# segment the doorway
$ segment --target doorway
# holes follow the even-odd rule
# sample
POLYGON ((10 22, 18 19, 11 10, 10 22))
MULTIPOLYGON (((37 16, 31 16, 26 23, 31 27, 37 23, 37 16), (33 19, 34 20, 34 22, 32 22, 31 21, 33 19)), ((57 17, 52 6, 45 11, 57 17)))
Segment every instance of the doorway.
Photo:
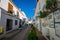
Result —
POLYGON ((6 26, 6 31, 8 31, 12 29, 13 20, 11 19, 7 19, 6 26))

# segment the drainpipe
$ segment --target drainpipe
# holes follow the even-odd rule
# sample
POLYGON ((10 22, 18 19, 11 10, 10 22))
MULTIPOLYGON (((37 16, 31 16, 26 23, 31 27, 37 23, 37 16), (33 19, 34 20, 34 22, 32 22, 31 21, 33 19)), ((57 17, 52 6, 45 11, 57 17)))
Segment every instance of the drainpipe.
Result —
MULTIPOLYGON (((39 26, 40 26, 40 32, 43 30, 41 29, 41 18, 39 17, 39 26)), ((40 12, 39 12, 40 13, 40 12)), ((40 15, 40 14, 39 14, 40 15)))

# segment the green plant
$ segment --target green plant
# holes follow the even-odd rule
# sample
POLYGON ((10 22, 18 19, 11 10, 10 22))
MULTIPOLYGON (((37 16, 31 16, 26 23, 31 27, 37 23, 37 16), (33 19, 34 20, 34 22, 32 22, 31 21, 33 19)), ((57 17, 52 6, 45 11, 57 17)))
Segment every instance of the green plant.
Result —
POLYGON ((52 11, 52 12, 56 10, 57 8, 57 1, 55 0, 46 0, 46 9, 48 9, 52 11))
POLYGON ((31 27, 31 29, 29 33, 28 34, 28 35, 27 39, 30 40, 37 40, 37 36, 35 28, 32 24, 31 27))
POLYGON ((34 31, 35 29, 34 25, 31 25, 31 27, 34 31))
POLYGON ((46 0, 46 8, 49 9, 52 7, 52 4, 50 0, 46 0))
POLYGON ((41 10, 40 12, 40 18, 43 18, 44 16, 44 14, 41 10))
POLYGON ((29 32, 28 36, 28 40, 37 40, 37 36, 35 32, 29 32))

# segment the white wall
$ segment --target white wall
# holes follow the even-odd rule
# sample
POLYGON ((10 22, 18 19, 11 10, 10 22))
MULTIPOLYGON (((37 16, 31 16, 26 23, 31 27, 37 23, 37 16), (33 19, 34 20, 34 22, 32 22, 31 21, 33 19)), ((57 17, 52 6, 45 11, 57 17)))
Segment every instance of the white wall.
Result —
POLYGON ((54 40, 53 39, 55 40, 55 29, 53 28, 49 28, 50 40, 54 40))
POLYGON ((6 10, 7 12, 8 8, 8 1, 10 0, 1 0, 0 5, 0 7, 6 10))
POLYGON ((40 19, 38 17, 37 22, 38 24, 37 27, 40 32, 40 19))
POLYGON ((6 20, 8 19, 12 19, 13 20, 12 24, 13 22, 12 30, 17 29, 18 29, 19 25, 20 24, 16 25, 15 24, 15 20, 18 20, 18 24, 19 23, 19 19, 10 15, 6 14, 8 13, 2 12, 1 15, 1 24, 3 28, 4 26, 4 33, 6 33, 6 20))
POLYGON ((40 20, 37 20, 41 18, 38 18, 36 21, 36 16, 41 16, 37 13, 40 13, 40 11, 43 11, 43 8, 46 2, 46 0, 39 0, 37 3, 35 11, 35 16, 34 14, 35 18, 35 22, 36 24, 34 25, 38 24, 38 27, 37 27, 39 31, 41 27, 40 26, 40 20))
MULTIPOLYGON (((1 8, 0 10, 0 23, 1 21, 1 8)), ((1 22, 0 24, 1 26, 1 22)))
POLYGON ((35 13, 35 17, 40 10, 40 8, 39 5, 40 7, 39 3, 39 1, 36 6, 35 13))
POLYGON ((54 37, 55 40, 60 40, 60 37, 59 37, 55 35, 55 39, 54 37))
POLYGON ((46 0, 39 0, 40 6, 40 10, 44 10, 43 9, 46 3, 46 0))
POLYGON ((17 8, 13 6, 14 14, 15 15, 17 15, 17 8))
MULTIPOLYGON (((55 32, 55 28, 50 28, 49 26, 52 26, 53 26, 51 23, 53 23, 53 16, 52 19, 48 20, 50 19, 46 20, 49 24, 50 22, 50 24, 51 25, 47 26, 48 27, 42 27, 42 31, 43 35, 48 35, 50 36, 50 40, 60 40, 60 37, 56 36, 55 32), (49 30, 49 31, 48 32, 48 30, 49 30), (49 33, 50 34, 48 34, 48 33, 49 33)), ((39 0, 36 6, 35 14, 35 18, 39 11, 40 13, 40 9, 42 12, 45 4, 46 4, 46 0, 39 0)), ((37 24, 38 21, 39 20, 36 20, 37 22, 34 22, 37 24)), ((59 2, 58 4, 59 8, 60 6, 59 4, 60 4, 59 2)), ((55 22, 57 19, 59 22, 60 20, 59 20, 56 18, 55 22)), ((56 17, 56 15, 54 16, 56 17)), ((58 13, 58 12, 57 11, 57 13, 58 13)), ((52 15, 53 15, 53 14, 52 13, 52 15)), ((59 16, 60 16, 60 15, 59 14, 59 16)), ((60 32, 60 31, 59 30, 59 32, 60 32)), ((60 0, 59 0, 59 1, 60 1, 60 0)))
POLYGON ((12 14, 17 15, 18 8, 11 2, 9 0, 9 2, 13 7, 13 8, 14 13, 12 14))
POLYGON ((22 10, 23 18, 27 18, 24 12, 22 10))
POLYGON ((10 4, 13 5, 13 9, 14 13, 12 14, 17 15, 18 8, 11 2, 8 0, 1 0, 0 5, 0 7, 7 11, 8 11, 8 3, 12 3, 10 4))
POLYGON ((19 14, 19 18, 23 20, 23 16, 21 11, 19 14))
POLYGON ((60 40, 60 37, 56 36, 55 31, 55 29, 53 28, 48 28, 46 29, 45 27, 42 32, 46 37, 48 30, 47 29, 49 29, 49 32, 50 40, 60 40))
POLYGON ((35 11, 35 16, 36 16, 38 12, 43 11, 43 9, 46 3, 46 0, 39 0, 37 3, 35 11))

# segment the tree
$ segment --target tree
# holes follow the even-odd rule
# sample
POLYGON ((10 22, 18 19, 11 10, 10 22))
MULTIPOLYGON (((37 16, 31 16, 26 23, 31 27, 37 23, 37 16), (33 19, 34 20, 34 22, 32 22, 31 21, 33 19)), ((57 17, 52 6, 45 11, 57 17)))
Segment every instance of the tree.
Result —
POLYGON ((46 7, 47 11, 48 9, 52 12, 56 10, 57 8, 57 1, 55 0, 46 0, 46 7))
POLYGON ((46 7, 45 7, 47 11, 42 11, 44 12, 40 11, 40 18, 46 17, 48 15, 52 12, 54 12, 57 8, 57 1, 55 0, 46 0, 46 7))
POLYGON ((50 0, 46 0, 46 8, 49 9, 51 8, 52 4, 50 0))

